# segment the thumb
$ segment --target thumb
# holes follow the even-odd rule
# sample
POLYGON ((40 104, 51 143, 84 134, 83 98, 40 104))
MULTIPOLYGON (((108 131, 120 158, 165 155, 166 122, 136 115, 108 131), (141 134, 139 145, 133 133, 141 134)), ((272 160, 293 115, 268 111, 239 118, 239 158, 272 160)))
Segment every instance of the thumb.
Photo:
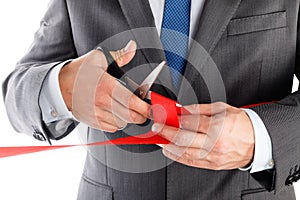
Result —
POLYGON ((119 66, 121 67, 127 64, 132 60, 135 55, 137 47, 136 41, 130 40, 127 45, 123 49, 116 51, 112 51, 110 52, 112 56, 118 65, 119 66))

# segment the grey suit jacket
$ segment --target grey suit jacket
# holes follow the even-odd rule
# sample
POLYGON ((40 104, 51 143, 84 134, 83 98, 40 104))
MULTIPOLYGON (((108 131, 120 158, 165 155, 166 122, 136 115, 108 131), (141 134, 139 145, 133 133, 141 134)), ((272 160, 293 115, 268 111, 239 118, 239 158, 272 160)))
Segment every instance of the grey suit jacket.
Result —
MULTIPOLYGON (((300 92, 291 94, 293 74, 300 75, 298 43, 298 24, 299 0, 207 0, 190 50, 189 61, 184 75, 186 79, 182 84, 177 98, 184 104, 224 101, 234 106, 238 106, 267 101, 280 100, 279 102, 253 107, 265 123, 273 144, 273 156, 276 166, 274 170, 253 174, 237 170, 215 171, 188 167, 164 158, 159 147, 152 145, 131 145, 96 147, 89 147, 85 168, 79 190, 78 199, 131 199, 243 199, 273 199, 295 199, 292 183, 299 178, 300 152, 300 92), (190 98, 193 93, 195 98, 190 98)), ((34 42, 29 52, 18 64, 16 68, 4 82, 3 87, 4 99, 10 121, 17 131, 31 135, 40 140, 61 139, 54 137, 53 128, 44 124, 41 117, 41 112, 38 102, 41 86, 49 70, 63 61, 83 55, 100 43, 110 49, 120 49, 131 39, 137 41, 140 49, 134 59, 124 70, 128 71, 143 64, 160 62, 165 59, 148 2, 139 0, 52 0, 42 21, 40 29, 36 32, 34 42)), ((89 129, 87 137, 88 142, 115 138, 147 131, 149 124, 143 126, 131 125, 124 130, 113 134, 103 133, 99 130, 89 129)), ((159 78, 158 83, 171 88, 171 78, 167 68, 159 78)), ((175 97, 164 87, 158 86, 153 89, 167 97, 175 97)), ((147 64, 139 77, 133 77, 139 81, 151 70, 152 65, 147 64)), ((68 129, 63 136, 67 135, 75 126, 75 121, 68 129)))

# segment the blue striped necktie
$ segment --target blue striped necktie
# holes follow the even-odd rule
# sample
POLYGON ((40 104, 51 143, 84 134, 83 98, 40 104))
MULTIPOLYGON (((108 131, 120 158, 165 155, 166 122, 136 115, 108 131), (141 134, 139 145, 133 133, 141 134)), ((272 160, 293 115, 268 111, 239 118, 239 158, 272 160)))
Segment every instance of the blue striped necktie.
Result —
POLYGON ((166 0, 165 3, 163 22, 162 24, 161 41, 164 48, 165 54, 169 67, 171 67, 171 73, 174 85, 176 90, 179 88, 181 80, 186 64, 186 59, 188 52, 189 37, 190 23, 190 16, 191 0, 166 0))

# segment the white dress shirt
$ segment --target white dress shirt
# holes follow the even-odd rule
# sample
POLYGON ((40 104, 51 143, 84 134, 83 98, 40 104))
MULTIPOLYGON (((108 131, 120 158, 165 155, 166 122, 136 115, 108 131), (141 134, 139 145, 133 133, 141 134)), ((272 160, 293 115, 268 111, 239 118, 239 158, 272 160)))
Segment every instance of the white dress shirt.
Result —
MULTIPOLYGON (((40 97, 39 102, 42 112, 42 116, 45 123, 48 124, 52 122, 60 120, 60 123, 56 126, 57 134, 63 134, 66 128, 66 126, 70 125, 70 122, 75 119, 71 112, 67 108, 62 97, 59 84, 58 75, 60 70, 68 61, 66 61, 55 67, 50 71, 45 80, 43 84, 40 97)), ((251 168, 251 173, 273 168, 274 164, 272 158, 272 146, 270 137, 264 124, 260 117, 252 110, 248 109, 243 109, 247 113, 252 122, 254 130, 255 138, 255 150, 253 163, 247 168, 240 170, 250 170, 251 168)), ((194 36, 198 21, 202 12, 205 0, 191 0, 191 8, 190 31, 191 36, 194 36)), ((150 6, 152 10, 156 26, 160 35, 161 31, 165 0, 149 0, 150 6)))

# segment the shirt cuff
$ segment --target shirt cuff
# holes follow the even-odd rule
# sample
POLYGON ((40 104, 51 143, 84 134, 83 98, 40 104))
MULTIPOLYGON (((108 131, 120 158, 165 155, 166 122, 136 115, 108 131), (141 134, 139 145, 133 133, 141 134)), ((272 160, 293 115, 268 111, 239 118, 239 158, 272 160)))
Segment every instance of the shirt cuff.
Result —
POLYGON ((70 60, 63 62, 52 69, 49 72, 44 81, 42 87, 39 99, 39 104, 41 108, 43 121, 47 124, 57 121, 67 119, 75 119, 72 114, 67 108, 63 99, 60 88, 59 81, 59 73, 62 67, 66 65, 68 63, 72 61, 70 60))
MULTIPOLYGON (((255 147, 253 163, 250 165, 251 171, 250 169, 250 173, 253 173, 270 169, 274 168, 274 162, 272 156, 272 146, 271 139, 267 130, 263 122, 256 112, 250 109, 241 109, 243 110, 247 113, 252 123, 254 129, 255 141, 255 147)), ((241 171, 249 170, 249 166, 248 168, 240 168, 241 171)))

